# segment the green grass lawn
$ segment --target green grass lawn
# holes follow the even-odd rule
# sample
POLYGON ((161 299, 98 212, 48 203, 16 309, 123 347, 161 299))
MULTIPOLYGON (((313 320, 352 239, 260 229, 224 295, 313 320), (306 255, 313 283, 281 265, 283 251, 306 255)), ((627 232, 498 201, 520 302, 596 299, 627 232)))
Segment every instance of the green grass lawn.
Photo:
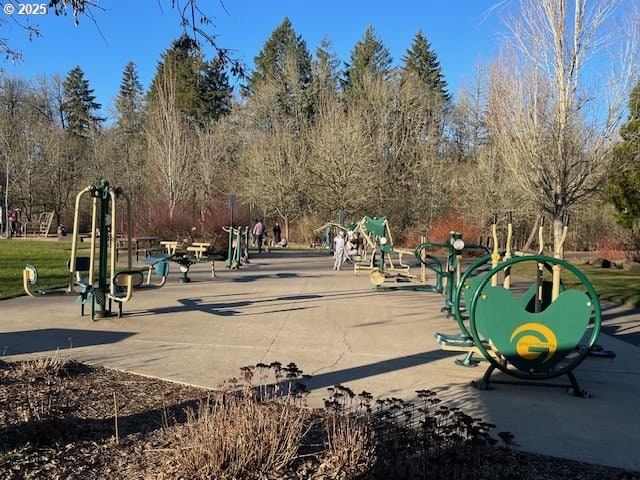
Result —
MULTIPOLYGON (((573 264, 584 273, 598 293, 601 299, 605 299, 613 301, 617 303, 622 303, 637 307, 640 307, 640 275, 636 272, 630 272, 614 268, 599 268, 584 264, 584 262, 577 262, 573 264)), ((514 273, 532 278, 535 278, 535 264, 528 262, 514 266, 514 273)), ((562 280, 567 287, 573 287, 579 283, 576 277, 572 273, 563 272, 562 280)))
MULTIPOLYGON (((40 289, 45 288, 61 287, 67 284, 69 272, 65 264, 70 257, 71 247, 71 241, 18 240, 9 240, 1 239, 0 244, 0 299, 12 298, 24 294, 22 277, 25 264, 29 263, 37 267, 39 278, 36 288, 40 289)), ((80 243, 79 252, 89 248, 89 244, 80 243)))

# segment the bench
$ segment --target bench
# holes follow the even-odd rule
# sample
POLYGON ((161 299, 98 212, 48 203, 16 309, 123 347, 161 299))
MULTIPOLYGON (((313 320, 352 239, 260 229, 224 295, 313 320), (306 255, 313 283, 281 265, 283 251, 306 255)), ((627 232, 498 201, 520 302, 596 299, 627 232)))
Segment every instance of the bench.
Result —
POLYGON ((194 242, 190 246, 186 247, 186 251, 192 253, 196 259, 201 260, 204 254, 208 251, 211 246, 211 244, 207 242, 194 242))
POLYGON ((161 246, 167 254, 171 255, 175 255, 178 251, 183 249, 183 245, 177 241, 160 241, 161 246))

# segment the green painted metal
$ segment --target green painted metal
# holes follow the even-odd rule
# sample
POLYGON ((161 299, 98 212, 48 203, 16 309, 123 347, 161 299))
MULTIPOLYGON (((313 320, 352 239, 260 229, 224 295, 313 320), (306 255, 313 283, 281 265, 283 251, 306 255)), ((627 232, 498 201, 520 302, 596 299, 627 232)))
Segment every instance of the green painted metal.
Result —
POLYGON ((479 284, 480 278, 478 275, 483 267, 485 267, 491 260, 491 254, 481 257, 470 265, 463 273, 459 283, 453 295, 452 302, 452 308, 451 312, 454 316, 462 333, 471 339, 471 333, 465 324, 461 309, 461 300, 465 299, 466 305, 470 305, 471 297, 465 298, 469 291, 474 293, 479 284))
POLYGON ((249 228, 248 226, 235 228, 231 226, 227 230, 226 226, 224 229, 228 234, 228 246, 226 263, 226 267, 230 269, 239 269, 242 264, 242 258, 244 253, 248 258, 248 250, 249 228))
MULTIPOLYGON (((541 255, 535 255, 508 259, 482 277, 472 291, 472 300, 468 303, 470 332, 475 345, 491 364, 491 372, 495 369, 524 380, 545 380, 568 374, 584 360, 596 342, 601 330, 601 309, 598 297, 592 285, 580 270, 563 260, 541 255), (566 290, 541 313, 528 312, 511 293, 502 287, 489 286, 492 277, 505 268, 523 262, 546 263, 559 266, 575 275, 587 291, 566 290), (566 362, 560 365, 567 357, 568 353, 574 351, 589 326, 592 330, 586 347, 566 362), (499 353, 507 358, 508 364, 499 363, 487 350, 484 341, 493 342, 499 353)), ((569 377, 573 386, 576 379, 569 377)))
POLYGON ((386 230, 385 221, 385 217, 372 217, 364 216, 364 225, 371 238, 374 243, 380 238, 385 236, 385 228, 386 230))

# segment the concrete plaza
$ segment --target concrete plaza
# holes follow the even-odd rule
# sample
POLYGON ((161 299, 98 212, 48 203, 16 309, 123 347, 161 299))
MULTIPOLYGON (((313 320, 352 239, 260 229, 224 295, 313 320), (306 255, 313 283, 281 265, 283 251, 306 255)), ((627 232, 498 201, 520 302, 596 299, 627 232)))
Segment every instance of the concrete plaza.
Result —
POLYGON ((138 291, 124 307, 125 315, 92 322, 87 316, 81 317, 73 297, 16 298, 0 302, 0 344, 6 360, 16 360, 59 351, 71 358, 116 369, 204 387, 216 387, 225 380, 238 375, 240 367, 276 361, 286 364, 293 361, 304 373, 312 375, 310 403, 319 405, 328 387, 340 382, 357 392, 365 390, 379 397, 414 398, 416 389, 435 390, 443 401, 462 407, 465 412, 497 425, 496 431, 509 430, 522 450, 640 471, 640 312, 624 307, 604 304, 604 328, 598 344, 617 353, 615 361, 585 361, 574 371, 581 387, 593 396, 585 400, 567 395, 563 389, 499 384, 493 391, 479 391, 469 384, 483 375, 485 367, 461 368, 453 362, 462 355, 441 350, 433 336, 437 332, 457 333, 457 325, 439 312, 444 300, 439 294, 409 291, 373 291, 366 271, 355 277, 351 270, 333 271, 331 258, 326 253, 276 252, 253 255, 251 264, 233 272, 217 264, 216 278, 212 278, 208 263, 191 267, 192 283, 177 283, 179 273, 172 273, 163 289, 138 291))

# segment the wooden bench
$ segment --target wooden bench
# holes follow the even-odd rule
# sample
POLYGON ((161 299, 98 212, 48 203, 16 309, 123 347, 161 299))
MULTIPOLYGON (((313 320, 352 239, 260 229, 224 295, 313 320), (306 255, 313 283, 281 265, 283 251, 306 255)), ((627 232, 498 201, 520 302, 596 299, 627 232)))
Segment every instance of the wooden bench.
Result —
POLYGON ((160 244, 167 254, 172 255, 176 255, 177 251, 182 249, 183 248, 182 244, 177 241, 160 241, 160 244))
POLYGON ((196 259, 201 260, 204 254, 208 251, 211 246, 211 244, 207 242, 194 242, 190 246, 186 247, 186 251, 192 253, 196 259))

